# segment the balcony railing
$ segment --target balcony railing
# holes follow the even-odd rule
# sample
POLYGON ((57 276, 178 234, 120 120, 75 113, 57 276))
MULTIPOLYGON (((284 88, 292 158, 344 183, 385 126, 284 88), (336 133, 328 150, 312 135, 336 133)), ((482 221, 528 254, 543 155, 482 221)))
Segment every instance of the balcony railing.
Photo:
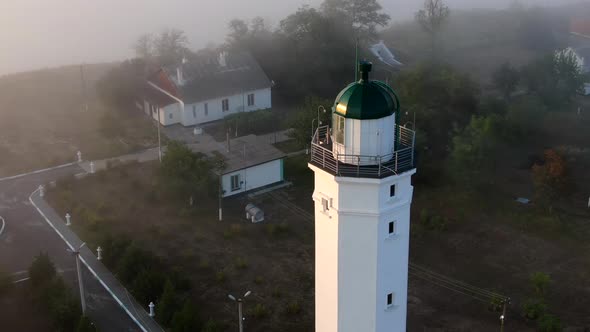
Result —
POLYGON ((328 126, 319 127, 316 131, 312 139, 311 148, 311 158, 310 163, 325 170, 334 175, 348 177, 382 178, 403 173, 415 167, 414 149, 415 145, 415 132, 402 126, 396 126, 396 131, 395 143, 396 149, 393 153, 382 156, 372 156, 335 154, 332 150, 332 137, 330 137, 330 131, 328 126))

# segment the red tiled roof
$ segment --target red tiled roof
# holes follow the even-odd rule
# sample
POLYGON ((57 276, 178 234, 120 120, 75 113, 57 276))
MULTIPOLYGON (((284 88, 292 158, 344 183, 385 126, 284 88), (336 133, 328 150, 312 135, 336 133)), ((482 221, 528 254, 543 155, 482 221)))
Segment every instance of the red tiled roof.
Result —
POLYGON ((154 105, 158 105, 160 107, 164 107, 178 102, 172 98, 164 93, 158 90, 146 83, 143 90, 143 95, 145 100, 154 105))
POLYGON ((168 73, 163 69, 161 68, 158 70, 148 78, 148 80, 169 93, 178 98, 181 96, 175 84, 169 77, 168 73))
POLYGON ((570 32, 582 35, 589 36, 590 38, 590 20, 586 19, 572 19, 571 21, 570 28, 570 32))

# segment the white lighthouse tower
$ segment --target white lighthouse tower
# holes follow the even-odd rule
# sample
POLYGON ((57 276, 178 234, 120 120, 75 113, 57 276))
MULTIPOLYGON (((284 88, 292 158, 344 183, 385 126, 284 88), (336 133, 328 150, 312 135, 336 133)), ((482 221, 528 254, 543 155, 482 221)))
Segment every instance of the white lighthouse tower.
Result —
POLYGON ((413 192, 411 177, 416 171, 414 164, 414 132, 398 124, 399 102, 393 90, 383 82, 368 80, 371 63, 361 63, 359 67, 362 79, 345 87, 336 98, 332 111, 332 128, 321 127, 313 134, 310 167, 315 172, 315 188, 313 196, 315 209, 315 331, 320 332, 405 332, 406 327, 409 241, 410 231, 410 208, 413 192))

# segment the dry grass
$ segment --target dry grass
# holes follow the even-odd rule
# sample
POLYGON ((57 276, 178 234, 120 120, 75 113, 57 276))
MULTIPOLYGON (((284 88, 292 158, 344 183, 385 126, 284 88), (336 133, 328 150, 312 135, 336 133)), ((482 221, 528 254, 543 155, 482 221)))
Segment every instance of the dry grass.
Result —
POLYGON ((106 137, 100 132, 102 116, 108 111, 98 103, 94 86, 96 81, 114 65, 110 64, 85 66, 85 76, 88 89, 89 111, 83 110, 83 91, 81 87, 80 68, 76 66, 48 69, 0 77, 0 172, 0 176, 4 176, 73 161, 78 150, 82 151, 84 159, 96 159, 123 153, 150 145, 154 139, 151 133, 151 124, 145 117, 122 115, 119 118, 125 131, 116 137, 106 137))
POLYGON ((94 247, 101 231, 108 230, 114 234, 127 235, 164 259, 170 270, 178 269, 192 280, 193 289, 192 298, 200 304, 199 309, 204 319, 210 317, 231 327, 235 324, 235 304, 227 299, 228 292, 237 295, 251 289, 252 295, 247 300, 245 307, 249 331, 308 331, 313 329, 313 224, 281 209, 272 201, 257 201, 258 205, 265 211, 266 221, 261 224, 252 224, 245 221, 243 209, 248 202, 244 197, 224 201, 224 222, 217 221, 217 200, 198 201, 194 209, 157 191, 153 193, 157 163, 131 165, 94 175, 79 181, 62 182, 57 189, 48 195, 51 203, 62 215, 68 209, 78 221, 74 228, 90 246, 94 247), (267 230, 272 225, 278 230, 273 232, 267 230), (275 296, 277 288, 282 293, 280 297, 275 296))

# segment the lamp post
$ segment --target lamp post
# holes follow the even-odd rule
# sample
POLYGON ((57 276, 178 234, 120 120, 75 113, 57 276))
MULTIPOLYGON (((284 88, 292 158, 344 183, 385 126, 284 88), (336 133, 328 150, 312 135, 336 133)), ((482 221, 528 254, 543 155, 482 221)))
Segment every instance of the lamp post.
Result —
POLYGON ((245 298, 251 294, 251 291, 247 291, 243 296, 243 298, 237 298, 230 294, 228 296, 232 301, 237 302, 238 308, 239 329, 239 332, 243 332, 243 320, 244 322, 243 314, 242 305, 243 307, 243 302, 244 298, 245 298))
POLYGON ((161 143, 160 124, 161 117, 160 114, 160 110, 159 108, 157 109, 158 115, 157 126, 158 144, 158 153, 159 161, 161 164, 162 160, 162 156, 161 143))
POLYGON ((74 255, 75 255, 76 259, 76 264, 79 287, 82 311, 83 315, 86 315, 86 305, 84 291, 83 282, 80 265, 80 251, 86 244, 87 243, 82 243, 77 250, 66 249, 68 251, 74 255))

